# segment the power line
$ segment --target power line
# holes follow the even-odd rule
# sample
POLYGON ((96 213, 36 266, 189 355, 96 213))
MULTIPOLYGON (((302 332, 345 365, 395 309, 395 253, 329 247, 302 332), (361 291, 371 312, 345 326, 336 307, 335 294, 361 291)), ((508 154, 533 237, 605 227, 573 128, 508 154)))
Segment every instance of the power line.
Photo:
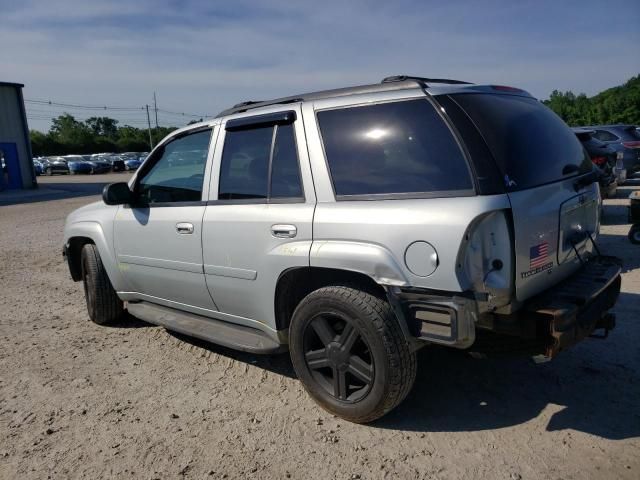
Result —
MULTIPOLYGON (((36 105, 56 107, 62 107, 87 110, 118 111, 139 111, 144 114, 145 106, 137 107, 133 107, 98 105, 87 105, 70 103, 56 102, 51 100, 29 99, 25 99, 25 103, 36 105)), ((195 118, 207 118, 212 116, 208 114, 203 115, 183 112, 179 112, 161 109, 157 109, 157 111, 167 114, 195 118)))
POLYGON ((72 104, 57 102, 43 100, 39 100, 25 99, 25 103, 35 104, 42 105, 47 105, 71 108, 93 110, 102 110, 125 111, 139 111, 143 110, 143 107, 120 107, 101 105, 88 105, 72 104))
MULTIPOLYGON (((144 128, 146 129, 147 125, 147 121, 140 119, 117 119, 120 127, 129 125, 130 126, 134 126, 144 128)), ((27 113, 27 120, 53 121, 56 117, 52 117, 48 115, 40 114, 31 114, 27 113)), ((159 122, 159 127, 166 128, 175 128, 177 125, 171 123, 165 122, 159 122)), ((87 118, 76 118, 77 121, 83 122, 87 120, 87 118)))

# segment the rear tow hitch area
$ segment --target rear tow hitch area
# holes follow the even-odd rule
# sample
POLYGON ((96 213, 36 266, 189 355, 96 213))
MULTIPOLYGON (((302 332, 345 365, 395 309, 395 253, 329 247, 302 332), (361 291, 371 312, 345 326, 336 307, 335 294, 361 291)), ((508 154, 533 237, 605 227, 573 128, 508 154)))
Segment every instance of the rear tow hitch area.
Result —
POLYGON ((521 310, 508 315, 486 314, 482 316, 479 323, 478 339, 471 349, 490 356, 501 355, 525 355, 533 357, 537 361, 546 361, 583 339, 589 337, 604 339, 615 326, 615 315, 607 311, 614 306, 619 294, 621 282, 621 261, 616 257, 600 255, 583 261, 581 268, 570 277, 528 301, 521 310), (604 331, 594 335, 594 331, 604 331))
POLYGON ((619 294, 621 282, 621 261, 615 257, 601 255, 593 258, 583 264, 582 268, 572 276, 536 298, 526 306, 523 314, 526 320, 535 322, 537 335, 545 340, 544 356, 551 358, 586 337, 592 336, 594 330, 604 329, 604 334, 598 335, 598 338, 606 338, 615 325, 615 315, 607 311, 615 305, 619 294))

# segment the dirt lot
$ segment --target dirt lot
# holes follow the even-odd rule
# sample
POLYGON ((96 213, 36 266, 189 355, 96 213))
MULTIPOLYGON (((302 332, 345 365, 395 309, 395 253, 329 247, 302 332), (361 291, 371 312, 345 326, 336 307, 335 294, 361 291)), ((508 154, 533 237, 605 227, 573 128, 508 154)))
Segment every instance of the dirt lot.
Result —
POLYGON ((135 320, 108 329, 88 322, 81 286, 71 281, 60 253, 64 217, 72 210, 95 199, 103 182, 126 178, 126 174, 111 176, 43 178, 40 183, 70 198, 22 203, 0 207, 0 478, 97 478, 101 477, 158 478, 443 478, 539 479, 640 478, 640 249, 627 242, 625 198, 633 186, 620 188, 619 199, 607 201, 601 243, 604 250, 621 256, 625 262, 623 292, 617 306, 618 327, 606 341, 588 340, 549 363, 536 365, 526 359, 477 361, 464 353, 435 348, 421 350, 417 385, 401 407, 369 427, 350 424, 324 413, 309 399, 296 379, 287 355, 264 357, 241 354, 214 345, 197 342, 135 320))

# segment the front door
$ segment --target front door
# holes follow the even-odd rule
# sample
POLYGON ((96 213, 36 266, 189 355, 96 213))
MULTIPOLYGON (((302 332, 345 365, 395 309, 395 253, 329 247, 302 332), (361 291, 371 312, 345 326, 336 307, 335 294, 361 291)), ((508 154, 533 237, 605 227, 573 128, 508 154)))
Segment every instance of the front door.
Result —
POLYGON ((203 270, 202 251, 202 222, 207 202, 203 201, 203 188, 212 128, 208 128, 182 134, 156 149, 137 175, 133 188, 135 201, 133 205, 119 207, 114 226, 115 249, 120 270, 128 281, 134 297, 170 306, 215 310, 215 305, 206 287, 203 270))
POLYGON ((312 239, 312 224, 315 199, 299 110, 257 116, 253 125, 251 118, 244 118, 236 125, 232 119, 221 127, 218 143, 224 149, 216 148, 211 188, 211 198, 204 217, 203 234, 203 252, 206 283, 221 313, 228 314, 227 320, 251 326, 258 322, 275 330, 274 300, 276 284, 281 273, 290 268, 309 266, 309 256, 312 239))

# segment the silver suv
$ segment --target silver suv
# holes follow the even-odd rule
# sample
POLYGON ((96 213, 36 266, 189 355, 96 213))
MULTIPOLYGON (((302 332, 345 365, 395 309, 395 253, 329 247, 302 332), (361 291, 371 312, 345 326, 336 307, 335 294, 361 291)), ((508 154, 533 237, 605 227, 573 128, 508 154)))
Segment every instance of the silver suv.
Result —
POLYGON ((370 422, 392 410, 409 393, 416 375, 416 349, 432 343, 461 349, 480 348, 485 338, 506 348, 526 345, 528 353, 550 357, 598 329, 613 329, 614 317, 606 312, 614 305, 620 290, 620 262, 597 251, 600 200, 593 165, 572 131, 546 107, 524 91, 511 87, 467 84, 461 81, 400 76, 385 79, 382 83, 236 105, 211 120, 173 132, 156 147, 129 182, 112 184, 104 188, 103 201, 80 208, 68 216, 63 247, 73 280, 83 280, 90 319, 99 324, 116 321, 126 310, 135 317, 208 341, 249 352, 271 353, 289 349, 295 372, 311 396, 329 412, 354 422, 370 422))

